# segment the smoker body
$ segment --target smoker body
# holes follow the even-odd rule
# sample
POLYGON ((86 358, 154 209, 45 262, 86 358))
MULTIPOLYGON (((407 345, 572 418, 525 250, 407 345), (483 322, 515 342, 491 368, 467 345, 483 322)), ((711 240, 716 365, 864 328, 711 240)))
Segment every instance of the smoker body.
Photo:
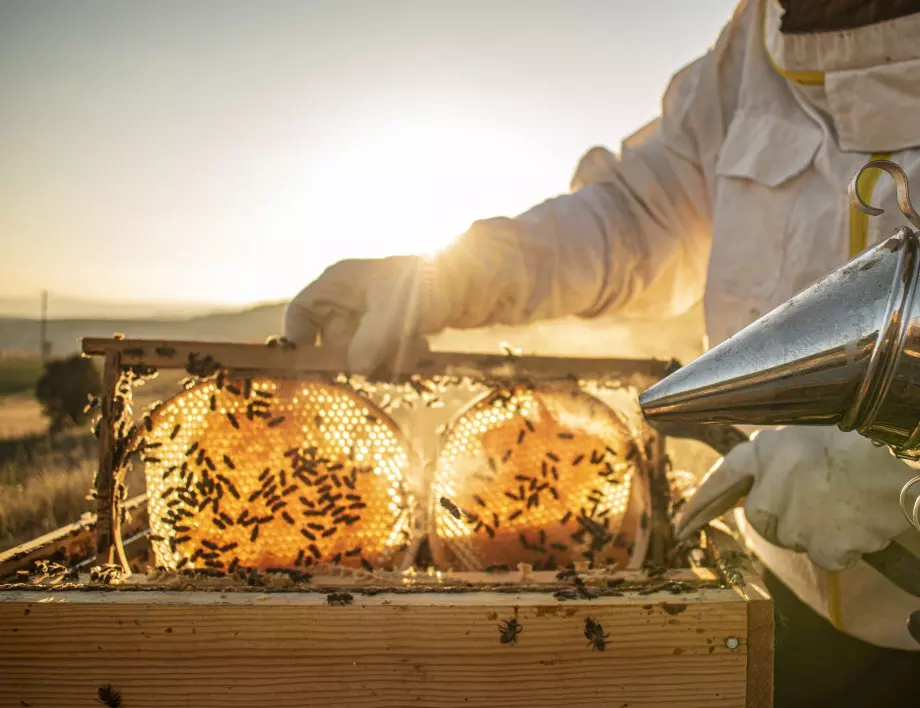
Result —
MULTIPOLYGON (((920 456, 920 300, 917 293, 920 276, 920 233, 904 227, 896 229, 885 241, 863 253, 680 370, 651 387, 639 397, 645 417, 653 424, 686 422, 767 425, 836 425, 844 431, 852 430, 889 447, 900 457, 920 456)), ((914 226, 920 227, 920 219, 907 200, 907 181, 899 167, 884 160, 866 165, 887 170, 896 178, 900 209, 914 226)), ((875 215, 881 211, 865 205, 855 194, 856 176, 851 184, 851 195, 858 207, 875 215)))

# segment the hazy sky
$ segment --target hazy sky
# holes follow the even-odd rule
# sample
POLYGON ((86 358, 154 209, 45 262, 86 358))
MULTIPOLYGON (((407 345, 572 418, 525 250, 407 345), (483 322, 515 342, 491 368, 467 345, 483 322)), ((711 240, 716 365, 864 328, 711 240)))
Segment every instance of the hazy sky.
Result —
POLYGON ((676 69, 706 51, 729 18, 736 0, 622 2, 614 0, 194 0, 0 0, 0 295, 31 295, 46 287, 54 293, 132 300, 203 300, 228 304, 290 297, 335 259, 430 251, 466 229, 475 218, 514 214, 565 190, 578 156, 595 143, 617 148, 621 139, 657 114, 662 90, 676 69))

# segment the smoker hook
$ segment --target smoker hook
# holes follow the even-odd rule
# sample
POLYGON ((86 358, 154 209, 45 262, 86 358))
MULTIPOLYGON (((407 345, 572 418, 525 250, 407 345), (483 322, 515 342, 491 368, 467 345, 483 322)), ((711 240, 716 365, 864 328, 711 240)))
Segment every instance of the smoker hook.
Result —
POLYGON ((906 499, 911 487, 920 482, 920 474, 907 482, 902 488, 899 501, 902 510, 905 516, 914 528, 920 531, 920 519, 917 518, 920 511, 920 495, 915 502, 911 513, 906 499))
POLYGON ((899 165, 889 160, 871 160, 861 168, 852 179, 848 186, 848 193, 850 202, 856 209, 873 216, 881 215, 885 210, 870 205, 864 202, 858 191, 858 182, 863 172, 870 168, 880 169, 888 173, 895 182, 896 188, 897 203, 901 212, 915 228, 920 229, 920 216, 913 207, 910 200, 909 187, 907 175, 899 165))

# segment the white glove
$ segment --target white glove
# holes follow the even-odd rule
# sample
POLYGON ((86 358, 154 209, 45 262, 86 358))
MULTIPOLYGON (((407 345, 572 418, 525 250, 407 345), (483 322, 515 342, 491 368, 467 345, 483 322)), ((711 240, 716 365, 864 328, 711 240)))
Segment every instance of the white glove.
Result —
POLYGON ((838 571, 853 567, 863 554, 880 550, 909 526, 899 507, 899 490, 915 473, 886 449, 874 446, 869 440, 855 433, 844 433, 833 427, 791 427, 763 431, 752 440, 735 448, 709 472, 685 507, 676 530, 678 539, 685 539, 715 517, 730 509, 745 495, 744 511, 748 521, 759 534, 775 545, 807 554, 811 561, 825 570, 838 571))
POLYGON ((447 301, 438 292, 430 261, 416 256, 360 260, 344 260, 333 265, 291 301, 285 311, 283 333, 286 338, 301 346, 314 346, 320 334, 324 345, 349 348, 347 364, 351 372, 368 374, 391 356, 399 367, 401 357, 424 346, 420 335, 436 332, 443 328, 447 317, 447 301))

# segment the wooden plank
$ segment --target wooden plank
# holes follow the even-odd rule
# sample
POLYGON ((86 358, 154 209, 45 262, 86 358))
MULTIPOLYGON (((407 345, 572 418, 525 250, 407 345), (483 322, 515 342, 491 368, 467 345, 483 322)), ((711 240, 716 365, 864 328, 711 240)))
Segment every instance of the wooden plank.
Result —
MULTIPOLYGON (((105 356, 114 352, 119 353, 123 365, 147 365, 162 369, 186 369, 191 354, 201 358, 209 356, 223 367, 234 370, 281 374, 337 374, 347 371, 345 349, 326 347, 303 347, 291 349, 253 344, 136 339, 128 340, 83 338, 82 353, 92 356, 105 356)), ((498 378, 564 378, 572 376, 587 379, 604 379, 610 377, 623 377, 627 384, 645 387, 665 376, 670 364, 662 360, 644 359, 553 357, 549 356, 521 356, 511 360, 507 356, 457 352, 424 352, 417 355, 409 372, 425 376, 444 375, 468 375, 498 378)))
POLYGON ((615 597, 561 603, 544 593, 491 593, 356 596, 352 606, 330 607, 315 593, 98 592, 10 591, 0 593, 0 706, 93 706, 98 688, 110 684, 121 693, 124 706, 331 706, 377 708, 422 705, 436 708, 501 706, 514 707, 675 706, 719 708, 751 705, 746 696, 749 677, 748 604, 739 593, 725 590, 679 596, 615 597), (605 651, 592 651, 583 633, 586 616, 595 619, 610 634, 605 651), (524 627, 516 645, 500 644, 498 622, 513 617, 524 627))
POLYGON ((748 613, 747 629, 748 633, 747 672, 747 708, 771 708, 773 704, 774 672, 774 609, 772 600, 761 581, 746 574, 746 586, 749 599, 747 603, 748 613))
MULTIPOLYGON (((92 513, 80 520, 8 550, 0 554, 0 579, 14 576, 18 570, 27 569, 35 560, 53 560, 69 566, 77 565, 89 559, 95 560, 96 548, 96 514, 92 513)), ((148 524, 146 501, 146 494, 142 494, 128 500, 125 505, 130 517, 128 521, 121 529, 126 536, 134 536, 147 528, 148 524)))

